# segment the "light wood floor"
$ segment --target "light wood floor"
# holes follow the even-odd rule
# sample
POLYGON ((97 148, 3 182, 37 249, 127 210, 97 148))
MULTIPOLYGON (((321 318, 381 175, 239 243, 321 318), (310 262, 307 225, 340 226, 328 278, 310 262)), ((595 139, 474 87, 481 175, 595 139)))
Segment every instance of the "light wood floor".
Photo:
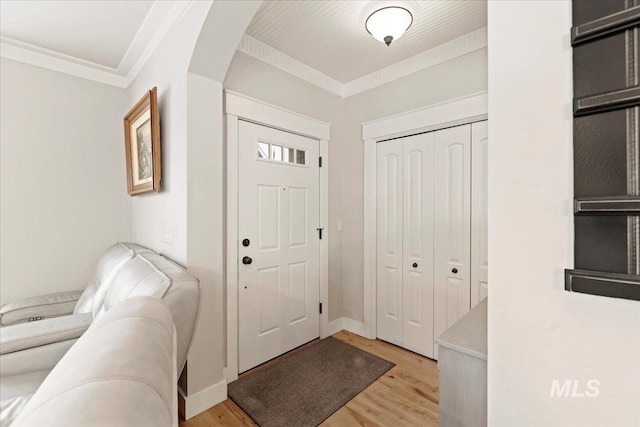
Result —
MULTIPOLYGON (((397 364, 393 368, 327 419, 320 425, 345 427, 352 426, 438 426, 438 374, 436 362, 408 351, 379 340, 370 340, 342 330, 333 337, 397 364)), ((253 426, 257 425, 232 401, 228 400, 187 421, 181 420, 180 427, 232 426, 253 426)), ((250 375, 251 371, 242 375, 250 375)), ((264 365, 255 369, 261 369, 264 365)))

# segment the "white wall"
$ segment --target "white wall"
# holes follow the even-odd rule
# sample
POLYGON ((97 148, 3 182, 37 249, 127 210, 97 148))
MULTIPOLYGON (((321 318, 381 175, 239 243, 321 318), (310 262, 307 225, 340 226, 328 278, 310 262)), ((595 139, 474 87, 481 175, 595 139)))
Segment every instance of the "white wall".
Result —
POLYGON ((489 132, 491 143, 489 154, 489 282, 491 287, 489 305, 488 415, 490 426, 640 426, 640 305, 636 302, 564 292, 563 270, 573 266, 572 170, 572 62, 570 41, 571 3, 567 1, 540 2, 498 1, 489 3, 489 132), (599 397, 551 398, 552 381, 579 380, 578 392, 583 391, 589 379, 600 381, 599 397))
MULTIPOLYGON (((131 201, 132 213, 132 233, 134 241, 151 248, 186 266, 188 262, 188 115, 187 72, 195 45, 211 4, 207 1, 192 4, 169 32, 127 90, 129 104, 133 106, 140 96, 153 87, 157 85, 161 133, 162 176, 161 191, 133 197, 131 201)), ((205 323, 211 320, 210 307, 204 299, 211 292, 201 280, 202 290, 200 316, 187 364, 187 377, 181 379, 181 385, 187 395, 195 393, 215 383, 221 375, 222 368, 211 364, 209 360, 215 352, 208 331, 215 326, 205 323)))
POLYGON ((200 279, 202 291, 200 315, 188 361, 186 374, 179 383, 186 394, 185 416, 193 416, 226 398, 226 382, 223 375, 226 350, 224 336, 224 212, 222 84, 215 79, 221 80, 242 35, 260 5, 260 1, 239 2, 193 2, 155 51, 140 73, 127 90, 131 104, 148 89, 157 85, 161 127, 163 178, 160 193, 140 196, 132 200, 132 233, 136 241, 151 247, 183 264, 200 279), (172 243, 167 242, 168 233, 172 243))
POLYGON ((0 305, 19 298, 46 293, 84 288, 97 259, 107 247, 119 240, 127 241, 130 237, 129 198, 127 194, 122 119, 126 111, 126 94, 124 90, 2 58, 0 62, 0 121, 1 125, 0 186, 0 305))
MULTIPOLYGON (((189 171, 187 179, 188 203, 187 215, 188 225, 188 269, 200 279, 202 287, 202 308, 199 321, 198 338, 194 343, 189 361, 190 366, 205 366, 213 371, 215 381, 222 380, 225 363, 224 327, 225 323, 224 308, 224 238, 224 192, 223 107, 222 83, 189 73, 187 78, 188 94, 188 160, 187 164, 189 171)), ((201 370, 189 369, 188 387, 195 390, 201 390, 212 383, 210 378, 203 376, 201 370)))
POLYGON ((154 86, 158 88, 158 105, 159 109, 162 169, 161 191, 157 193, 148 193, 131 198, 133 241, 149 247, 185 265, 187 259, 187 70, 195 44, 210 4, 205 2, 191 6, 165 37, 137 76, 127 89, 128 102, 132 107, 141 96, 154 86))

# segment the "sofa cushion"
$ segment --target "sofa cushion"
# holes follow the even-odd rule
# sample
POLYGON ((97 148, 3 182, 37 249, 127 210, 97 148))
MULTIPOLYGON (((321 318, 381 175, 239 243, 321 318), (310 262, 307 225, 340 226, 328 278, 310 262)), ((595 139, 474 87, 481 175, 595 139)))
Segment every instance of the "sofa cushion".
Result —
POLYGON ((108 287, 106 291, 101 305, 94 305, 93 314, 97 318, 123 300, 136 296, 150 296, 162 298, 171 284, 171 280, 146 257, 150 255, 139 255, 126 263, 118 272, 108 287))
POLYGON ((14 426, 64 425, 68 427, 85 426, 177 426, 176 352, 175 331, 171 314, 157 298, 147 297, 137 297, 125 300, 96 320, 89 329, 69 351, 48 376, 15 421, 14 426))
POLYGON ((197 322, 200 302, 200 284, 197 278, 180 266, 162 255, 151 253, 138 255, 133 259, 125 264, 110 284, 101 307, 94 306, 94 317, 98 318, 115 305, 127 298, 144 295, 162 298, 165 305, 170 311, 173 316, 177 333, 178 355, 178 373, 183 369, 197 322))
POLYGON ((0 383, 0 427, 5 427, 10 425, 17 417, 46 378, 52 369, 47 369, 28 373, 3 377, 0 383))
POLYGON ((67 315, 73 312, 78 300, 81 295, 81 291, 70 291, 68 292, 61 292, 37 296, 23 299, 3 305, 0 309, 0 326, 9 326, 15 324, 22 323, 32 318, 38 317, 38 319, 55 317, 67 315))
POLYGON ((41 346, 62 341, 78 338, 88 329, 93 319, 90 314, 77 314, 62 317, 47 319, 37 322, 24 323, 3 328, 0 338, 0 355, 41 346))
POLYGON ((169 309, 173 316, 177 332, 178 348, 178 372, 181 372, 185 364, 187 356, 198 320, 200 304, 200 282, 195 276, 181 266, 161 255, 145 255, 145 258, 150 261, 170 279, 171 283, 163 297, 163 302, 169 309))
POLYGON ((0 427, 6 427, 10 426, 17 417, 22 411, 31 398, 33 394, 26 394, 7 399, 0 400, 0 427))
POLYGON ((106 250, 97 262, 92 275, 74 309, 74 313, 88 313, 92 312, 94 305, 101 305, 108 286, 123 265, 137 254, 146 253, 154 253, 152 250, 133 243, 118 242, 106 250))

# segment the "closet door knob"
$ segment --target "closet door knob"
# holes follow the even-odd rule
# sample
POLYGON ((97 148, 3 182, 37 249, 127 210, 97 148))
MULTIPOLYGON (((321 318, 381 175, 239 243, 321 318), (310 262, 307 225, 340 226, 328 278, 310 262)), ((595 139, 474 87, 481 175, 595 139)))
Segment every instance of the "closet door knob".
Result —
POLYGON ((418 264, 414 262, 412 265, 413 268, 417 268, 418 266, 418 264))
POLYGON ((250 256, 245 256, 244 258, 243 256, 242 262, 243 264, 248 265, 252 263, 252 258, 248 257, 250 256))
POLYGON ((455 274, 459 273, 458 272, 458 269, 456 268, 454 268, 450 271, 455 274))

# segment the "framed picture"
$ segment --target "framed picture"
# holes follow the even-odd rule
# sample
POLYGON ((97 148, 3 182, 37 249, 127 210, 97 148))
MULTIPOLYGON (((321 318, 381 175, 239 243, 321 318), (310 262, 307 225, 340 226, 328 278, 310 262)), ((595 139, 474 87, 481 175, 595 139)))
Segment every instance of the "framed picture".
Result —
POLYGON ((157 101, 157 88, 155 87, 143 96, 124 118, 126 162, 128 194, 134 195, 152 191, 159 192, 161 177, 161 158, 159 117, 157 101))

